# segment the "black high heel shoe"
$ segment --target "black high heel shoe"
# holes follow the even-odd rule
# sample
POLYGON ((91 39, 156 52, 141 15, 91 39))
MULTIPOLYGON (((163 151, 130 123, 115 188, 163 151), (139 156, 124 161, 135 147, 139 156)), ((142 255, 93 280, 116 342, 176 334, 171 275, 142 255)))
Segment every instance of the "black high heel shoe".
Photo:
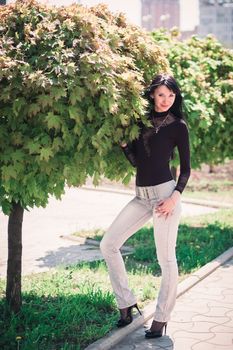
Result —
POLYGON ((135 308, 137 309, 140 315, 142 315, 142 314, 137 304, 132 305, 124 309, 120 309, 121 316, 122 317, 118 320, 117 325, 118 328, 127 326, 128 325, 131 323, 132 323, 133 319, 132 313, 132 309, 135 308))
POLYGON ((166 336, 167 322, 163 322, 153 321, 152 326, 155 329, 153 330, 150 329, 145 331, 146 334, 145 335, 146 338, 157 338, 162 336, 164 330, 164 333, 166 336))

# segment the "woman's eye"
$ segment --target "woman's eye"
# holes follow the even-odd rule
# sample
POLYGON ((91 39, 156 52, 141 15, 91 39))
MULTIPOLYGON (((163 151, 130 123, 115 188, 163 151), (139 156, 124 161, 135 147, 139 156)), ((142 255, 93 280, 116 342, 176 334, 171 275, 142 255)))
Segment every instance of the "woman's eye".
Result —
MULTIPOLYGON (((164 97, 164 95, 162 94, 158 94, 159 97, 164 97)), ((170 97, 175 97, 175 94, 171 94, 171 95, 168 96, 170 97)))

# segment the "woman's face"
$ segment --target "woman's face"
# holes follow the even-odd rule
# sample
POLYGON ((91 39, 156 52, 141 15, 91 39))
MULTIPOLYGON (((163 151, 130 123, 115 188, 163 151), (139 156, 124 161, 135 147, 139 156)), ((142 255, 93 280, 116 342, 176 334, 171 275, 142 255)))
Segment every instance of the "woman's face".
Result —
POLYGON ((151 96, 154 100, 155 110, 158 112, 164 112, 168 110, 173 104, 175 100, 176 96, 176 95, 172 90, 168 89, 165 85, 161 85, 155 89, 151 95, 151 96))

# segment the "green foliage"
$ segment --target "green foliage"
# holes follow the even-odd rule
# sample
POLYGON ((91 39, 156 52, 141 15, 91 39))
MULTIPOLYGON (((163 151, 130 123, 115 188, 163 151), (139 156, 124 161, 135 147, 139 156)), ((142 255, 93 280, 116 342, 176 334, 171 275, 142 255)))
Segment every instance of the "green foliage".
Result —
POLYGON ((233 151, 233 143, 229 141, 232 139, 233 131, 232 115, 233 105, 233 51, 222 46, 215 38, 210 35, 202 39, 196 36, 184 41, 177 40, 178 33, 174 31, 159 30, 152 33, 155 43, 159 42, 166 51, 168 59, 174 75, 178 82, 182 90, 185 104, 185 111, 190 130, 191 141, 192 163, 192 167, 199 167, 202 163, 213 164, 221 163, 227 158, 232 159, 233 151))
POLYGON ((70 185, 82 185, 88 176, 92 176, 97 183, 101 173, 112 179, 121 179, 132 173, 132 169, 122 155, 119 145, 121 139, 133 140, 138 134, 137 120, 143 119, 145 101, 141 95, 142 90, 156 72, 168 70, 168 65, 163 52, 154 42, 150 35, 137 27, 128 24, 122 14, 114 16, 102 5, 89 9, 76 4, 65 8, 48 7, 31 0, 19 0, 12 4, 0 7, 0 150, 1 154, 0 165, 0 201, 4 212, 9 212, 11 201, 20 201, 22 207, 45 206, 50 194, 59 198, 63 192, 65 181, 70 185))

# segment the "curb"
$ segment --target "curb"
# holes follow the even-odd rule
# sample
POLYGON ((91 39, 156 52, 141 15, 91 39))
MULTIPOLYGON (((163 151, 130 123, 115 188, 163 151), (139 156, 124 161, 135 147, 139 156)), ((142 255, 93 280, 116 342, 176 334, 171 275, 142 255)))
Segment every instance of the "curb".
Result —
MULTIPOLYGON (((214 208, 233 208, 233 205, 229 203, 220 203, 215 201, 211 201, 199 199, 195 199, 182 197, 182 201, 183 203, 192 204, 198 205, 211 207, 214 208)), ((135 195, 135 191, 131 190, 127 190, 117 189, 99 186, 97 187, 85 185, 81 187, 81 189, 88 190, 90 190, 102 192, 106 192, 119 194, 128 195, 135 195)))
POLYGON ((228 203, 221 203, 214 201, 210 201, 201 199, 197 199, 185 198, 186 197, 182 198, 182 202, 189 204, 201 205, 214 208, 225 209, 232 209, 233 207, 233 205, 228 203))
MULTIPOLYGON (((87 238, 79 236, 75 236, 71 234, 72 235, 60 235, 59 237, 62 239, 68 240, 72 241, 77 242, 80 244, 93 245, 91 246, 99 247, 100 245, 100 241, 95 240, 91 238, 87 238)), ((128 254, 130 254, 134 252, 134 248, 130 247, 126 245, 123 245, 120 249, 121 252, 128 254)))
MULTIPOLYGON (((137 316, 131 324, 124 328, 117 330, 112 331, 106 336, 89 345, 85 350, 109 350, 118 343, 129 334, 136 330, 146 322, 154 316, 155 301, 146 306, 142 312, 142 316, 137 316)), ((233 257, 233 246, 219 256, 196 271, 185 280, 178 284, 178 289, 177 298, 178 298, 202 280, 213 272, 219 267, 225 263, 233 257)))

